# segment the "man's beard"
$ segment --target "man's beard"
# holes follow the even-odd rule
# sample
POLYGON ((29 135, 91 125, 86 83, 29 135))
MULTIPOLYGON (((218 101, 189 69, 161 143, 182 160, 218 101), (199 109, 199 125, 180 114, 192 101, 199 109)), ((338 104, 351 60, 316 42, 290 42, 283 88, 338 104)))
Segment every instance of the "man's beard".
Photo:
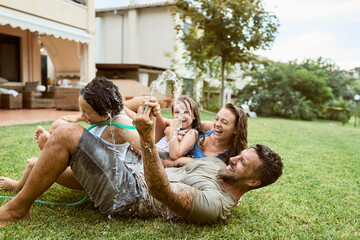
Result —
POLYGON ((236 177, 233 175, 226 175, 224 170, 225 170, 226 167, 219 169, 218 174, 217 176, 225 182, 230 184, 232 185, 241 186, 244 181, 250 178, 251 177, 247 176, 236 177))

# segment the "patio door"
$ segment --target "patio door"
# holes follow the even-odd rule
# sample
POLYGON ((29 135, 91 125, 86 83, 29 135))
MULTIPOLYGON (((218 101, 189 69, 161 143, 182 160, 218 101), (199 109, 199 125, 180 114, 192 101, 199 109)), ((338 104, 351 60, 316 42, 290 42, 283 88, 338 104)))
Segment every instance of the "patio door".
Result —
POLYGON ((18 37, 8 35, 4 34, 0 34, 0 77, 4 78, 11 82, 21 82, 20 77, 20 38, 18 37))

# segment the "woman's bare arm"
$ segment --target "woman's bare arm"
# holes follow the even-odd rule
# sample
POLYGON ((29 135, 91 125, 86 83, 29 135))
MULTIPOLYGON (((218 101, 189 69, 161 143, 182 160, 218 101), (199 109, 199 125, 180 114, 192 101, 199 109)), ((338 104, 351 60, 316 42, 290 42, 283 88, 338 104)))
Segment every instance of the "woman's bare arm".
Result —
POLYGON ((208 131, 214 128, 214 122, 210 121, 201 121, 201 126, 204 132, 208 131))
POLYGON ((136 113, 139 107, 143 105, 144 101, 148 99, 150 97, 148 96, 139 96, 137 97, 132 98, 134 99, 127 100, 124 102, 124 106, 128 108, 130 110, 136 113))

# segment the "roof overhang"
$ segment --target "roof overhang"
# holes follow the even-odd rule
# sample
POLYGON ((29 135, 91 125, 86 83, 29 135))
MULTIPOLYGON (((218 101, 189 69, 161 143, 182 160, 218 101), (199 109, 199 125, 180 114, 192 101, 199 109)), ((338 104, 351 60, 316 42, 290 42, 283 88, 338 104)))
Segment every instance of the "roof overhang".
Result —
POLYGON ((157 1, 149 3, 133 4, 124 5, 120 6, 102 7, 97 8, 94 10, 98 13, 104 12, 119 11, 133 9, 144 8, 161 7, 175 5, 175 1, 173 0, 169 0, 171 1, 157 1))
POLYGON ((0 6, 0 25, 5 25, 9 24, 11 27, 16 28, 18 27, 23 30, 28 30, 32 32, 36 32, 40 35, 46 35, 53 36, 56 38, 69 39, 67 40, 83 43, 89 43, 91 36, 84 30, 73 27, 49 20, 25 13, 14 10, 0 6))
POLYGON ((80 76, 81 62, 80 43, 72 41, 56 38, 49 36, 40 36, 40 39, 44 46, 50 58, 54 65, 55 69, 55 76, 58 77, 76 76, 80 76))

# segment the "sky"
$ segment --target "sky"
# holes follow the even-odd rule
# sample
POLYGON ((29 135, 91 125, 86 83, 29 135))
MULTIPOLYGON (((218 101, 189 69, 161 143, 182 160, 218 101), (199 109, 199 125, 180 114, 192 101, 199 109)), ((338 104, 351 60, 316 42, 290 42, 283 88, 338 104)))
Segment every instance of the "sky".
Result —
POLYGON ((273 60, 286 62, 290 60, 296 60, 301 61, 308 58, 315 59, 322 57, 330 60, 344 70, 349 70, 355 67, 360 67, 360 0, 264 0, 264 6, 266 10, 272 12, 277 16, 280 25, 278 34, 270 50, 262 51, 257 53, 273 60))
MULTIPOLYGON (((273 60, 286 62, 292 60, 316 59, 322 57, 329 60, 345 70, 349 70, 360 66, 360 0, 263 0, 264 4, 265 10, 273 13, 277 16, 280 25, 278 33, 274 42, 270 50, 256 52, 259 54, 273 60)), ((130 0, 95 0, 95 7, 105 7, 117 5, 117 6, 129 4, 130 0)), ((142 3, 156 2, 162 0, 137 0, 142 3)))

